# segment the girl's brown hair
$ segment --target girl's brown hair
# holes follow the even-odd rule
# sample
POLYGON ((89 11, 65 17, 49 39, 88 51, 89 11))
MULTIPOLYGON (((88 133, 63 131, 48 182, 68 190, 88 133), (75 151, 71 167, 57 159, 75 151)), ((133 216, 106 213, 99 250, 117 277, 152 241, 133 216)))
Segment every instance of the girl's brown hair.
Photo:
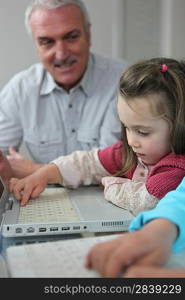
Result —
MULTIPOLYGON (((169 122, 171 130, 171 147, 173 152, 177 154, 185 154, 185 61, 178 61, 174 59, 166 58, 155 58, 139 62, 129 67, 121 76, 119 84, 119 94, 128 102, 137 97, 147 97, 148 100, 155 101, 152 99, 157 99, 157 103, 151 103, 158 115, 169 122), (159 95, 159 97, 149 97, 155 94, 159 95)), ((122 125, 122 136, 124 143, 124 153, 125 151, 123 168, 119 173, 124 174, 136 165, 137 159, 132 149, 127 143, 126 130, 122 125)))

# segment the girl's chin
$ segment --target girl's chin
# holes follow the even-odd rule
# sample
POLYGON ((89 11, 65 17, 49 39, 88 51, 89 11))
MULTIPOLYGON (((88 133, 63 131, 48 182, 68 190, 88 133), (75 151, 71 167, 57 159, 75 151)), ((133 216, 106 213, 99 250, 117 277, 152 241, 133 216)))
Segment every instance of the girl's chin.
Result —
POLYGON ((148 160, 145 158, 141 158, 142 162, 147 165, 153 165, 154 163, 149 160, 148 160))

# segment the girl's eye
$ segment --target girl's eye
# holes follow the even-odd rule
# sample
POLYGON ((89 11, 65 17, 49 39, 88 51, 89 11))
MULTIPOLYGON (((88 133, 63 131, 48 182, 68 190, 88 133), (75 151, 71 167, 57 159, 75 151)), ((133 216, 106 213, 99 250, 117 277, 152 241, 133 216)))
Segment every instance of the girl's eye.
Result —
POLYGON ((139 130, 137 131, 139 135, 146 136, 150 135, 149 134, 149 132, 146 132, 144 131, 139 130))

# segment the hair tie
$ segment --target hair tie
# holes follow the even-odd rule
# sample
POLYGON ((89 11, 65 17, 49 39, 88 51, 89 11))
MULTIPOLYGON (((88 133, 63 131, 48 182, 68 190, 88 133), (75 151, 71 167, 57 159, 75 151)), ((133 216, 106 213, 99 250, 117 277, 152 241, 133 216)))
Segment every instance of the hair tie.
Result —
POLYGON ((161 67, 161 72, 166 72, 168 70, 168 66, 166 64, 162 64, 161 67))

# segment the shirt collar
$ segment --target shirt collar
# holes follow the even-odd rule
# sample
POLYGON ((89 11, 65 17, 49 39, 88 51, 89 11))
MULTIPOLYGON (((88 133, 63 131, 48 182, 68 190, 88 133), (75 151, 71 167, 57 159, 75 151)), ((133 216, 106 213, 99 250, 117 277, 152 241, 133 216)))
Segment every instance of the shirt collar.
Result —
POLYGON ((56 83, 53 79, 54 78, 50 75, 51 74, 45 71, 43 80, 40 91, 40 95, 46 95, 51 93, 54 89, 58 87, 56 83))
POLYGON ((92 84, 92 74, 93 62, 92 55, 90 55, 88 62, 87 68, 83 77, 81 81, 78 85, 84 92, 88 97, 89 95, 91 90, 92 84))
MULTIPOLYGON (((92 80, 91 81, 92 73, 91 71, 93 67, 93 63, 92 54, 90 54, 88 62, 87 68, 84 75, 82 79, 72 90, 74 90, 78 88, 81 88, 86 95, 88 96, 90 93, 91 86, 92 80)), ((44 76, 40 91, 40 95, 45 95, 51 93, 54 89, 58 89, 61 91, 66 92, 65 90, 57 85, 50 73, 46 72, 45 71, 45 76, 44 76)))
POLYGON ((138 164, 145 168, 148 168, 146 164, 144 163, 140 157, 136 158, 138 159, 138 164))
POLYGON ((154 166, 155 165, 146 165, 139 156, 137 159, 138 159, 138 164, 146 169, 148 169, 149 172, 154 166))

